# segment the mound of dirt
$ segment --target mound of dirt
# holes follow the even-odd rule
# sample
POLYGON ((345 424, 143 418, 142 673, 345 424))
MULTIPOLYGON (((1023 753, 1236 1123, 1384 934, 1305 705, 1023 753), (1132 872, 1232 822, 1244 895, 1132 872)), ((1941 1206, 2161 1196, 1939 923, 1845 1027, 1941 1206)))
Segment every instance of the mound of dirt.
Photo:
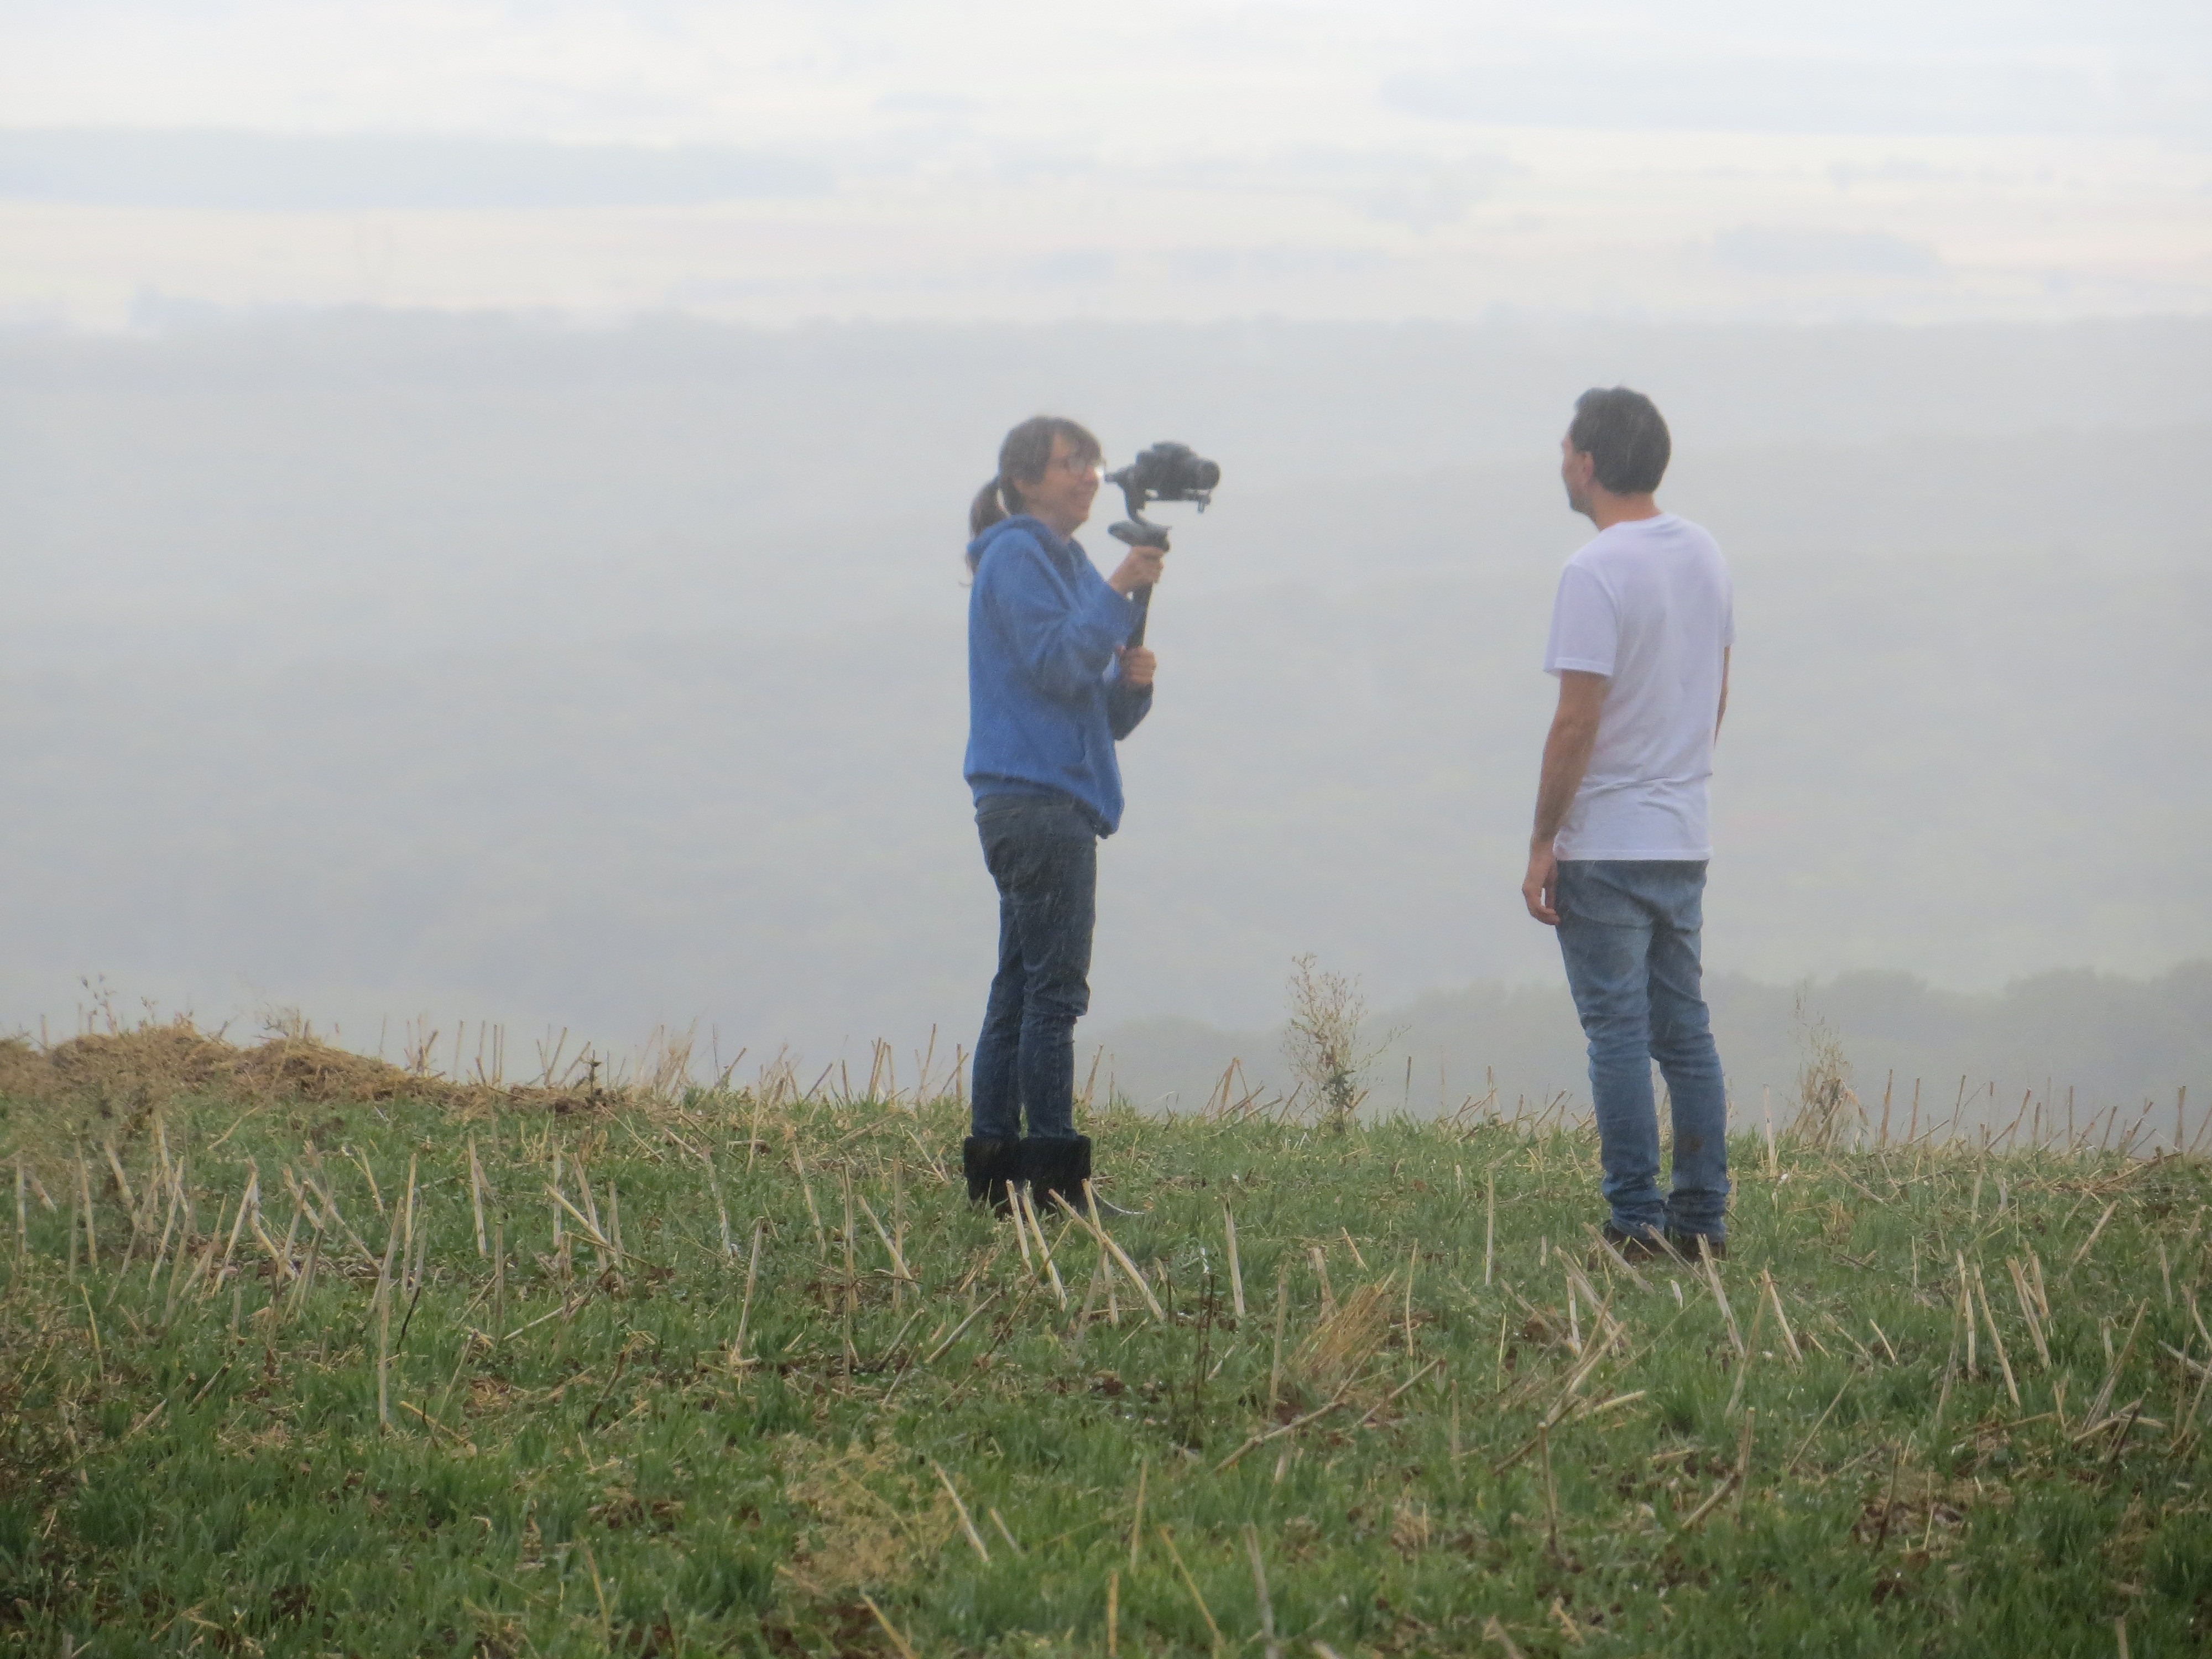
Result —
POLYGON ((0 1097, 39 1103, 94 1103, 137 1111, 181 1096, 207 1094, 251 1099, 289 1099, 314 1103, 380 1102, 402 1097, 465 1109, 495 1105, 527 1107, 564 1114, 612 1103, 605 1093, 465 1083, 412 1071, 325 1044, 313 1037, 279 1035, 243 1048, 181 1020, 109 1033, 87 1033, 44 1049, 22 1039, 0 1039, 0 1097))

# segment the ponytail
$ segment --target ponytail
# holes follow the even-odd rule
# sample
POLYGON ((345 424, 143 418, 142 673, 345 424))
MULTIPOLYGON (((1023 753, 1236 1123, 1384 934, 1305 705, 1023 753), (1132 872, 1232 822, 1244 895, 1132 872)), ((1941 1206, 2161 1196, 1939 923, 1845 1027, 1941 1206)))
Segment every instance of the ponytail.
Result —
MULTIPOLYGON (((989 526, 1026 510, 1019 489, 1020 482, 1040 479, 1049 463, 1055 437, 1066 436, 1077 456, 1095 460, 1103 453, 1096 437, 1079 423, 1063 417, 1039 415, 1024 422, 1009 431, 1000 451, 998 472, 973 498, 968 516, 971 538, 981 535, 989 526)), ((977 556, 971 549, 967 556, 971 572, 976 566, 977 556)))
POLYGON ((1010 514, 1001 500, 1002 485, 1000 479, 995 477, 984 484, 971 503, 969 514, 969 526, 971 537, 977 536, 992 525, 1002 520, 1010 514))

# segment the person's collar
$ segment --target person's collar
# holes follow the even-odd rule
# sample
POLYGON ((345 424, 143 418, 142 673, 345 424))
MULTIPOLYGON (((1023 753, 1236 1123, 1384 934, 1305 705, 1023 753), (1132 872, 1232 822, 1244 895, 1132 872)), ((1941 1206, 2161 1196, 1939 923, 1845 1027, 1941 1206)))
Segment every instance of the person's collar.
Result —
POLYGON ((1074 550, 1077 546, 1073 535, 1062 535, 1044 520, 1032 514, 1024 513, 1013 516, 1026 527, 1032 529, 1052 551, 1063 552, 1074 550))

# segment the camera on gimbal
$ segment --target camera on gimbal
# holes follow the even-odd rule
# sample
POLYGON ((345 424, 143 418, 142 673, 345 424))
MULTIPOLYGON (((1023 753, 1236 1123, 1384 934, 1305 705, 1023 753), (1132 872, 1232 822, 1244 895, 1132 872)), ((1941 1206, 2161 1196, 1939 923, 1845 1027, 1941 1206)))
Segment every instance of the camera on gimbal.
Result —
POLYGON ((1218 464, 1197 455, 1188 444, 1164 441, 1142 450, 1128 465, 1105 475, 1104 481, 1122 489, 1128 518, 1109 527, 1111 535, 1130 545, 1169 548, 1169 529, 1147 520, 1142 509, 1152 501, 1194 501, 1202 514, 1221 477, 1218 464))
MULTIPOLYGON (((1109 526, 1109 534, 1133 547, 1169 549, 1170 530, 1146 519, 1142 509, 1152 501, 1192 501, 1202 514, 1221 477, 1218 464, 1199 456, 1188 444, 1162 441, 1141 451, 1128 465, 1105 475, 1105 482, 1116 485, 1123 492, 1128 519, 1109 526)), ((1130 595, 1139 607, 1138 619, 1127 641, 1131 647, 1141 646, 1145 639, 1152 589, 1145 586, 1130 595)))

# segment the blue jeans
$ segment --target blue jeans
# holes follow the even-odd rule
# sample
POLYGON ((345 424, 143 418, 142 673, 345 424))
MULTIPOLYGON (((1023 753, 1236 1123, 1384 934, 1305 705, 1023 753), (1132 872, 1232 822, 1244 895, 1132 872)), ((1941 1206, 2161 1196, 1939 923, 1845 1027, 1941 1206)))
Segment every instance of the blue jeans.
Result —
POLYGON ((1000 892, 1000 957, 973 1061, 972 1134, 1009 1139, 1021 1134, 1025 1114, 1030 1136, 1051 1139, 1073 1136, 1073 1028, 1089 1005, 1088 974, 1095 917, 1097 833, 1088 816, 1072 800, 1017 795, 992 795, 979 803, 976 816, 985 860, 1000 892))
POLYGON ((1702 991, 1700 935, 1706 866, 1703 861, 1562 860, 1557 871, 1558 932, 1567 975, 1588 1044, 1589 1070, 1603 1170, 1602 1189, 1616 1227, 1640 1237, 1654 1227, 1723 1239, 1728 1183, 1725 1085, 1702 991), (1651 1065, 1656 1058, 1668 1085, 1674 1129, 1673 1191, 1663 1197, 1658 1185, 1659 1146, 1651 1065))

